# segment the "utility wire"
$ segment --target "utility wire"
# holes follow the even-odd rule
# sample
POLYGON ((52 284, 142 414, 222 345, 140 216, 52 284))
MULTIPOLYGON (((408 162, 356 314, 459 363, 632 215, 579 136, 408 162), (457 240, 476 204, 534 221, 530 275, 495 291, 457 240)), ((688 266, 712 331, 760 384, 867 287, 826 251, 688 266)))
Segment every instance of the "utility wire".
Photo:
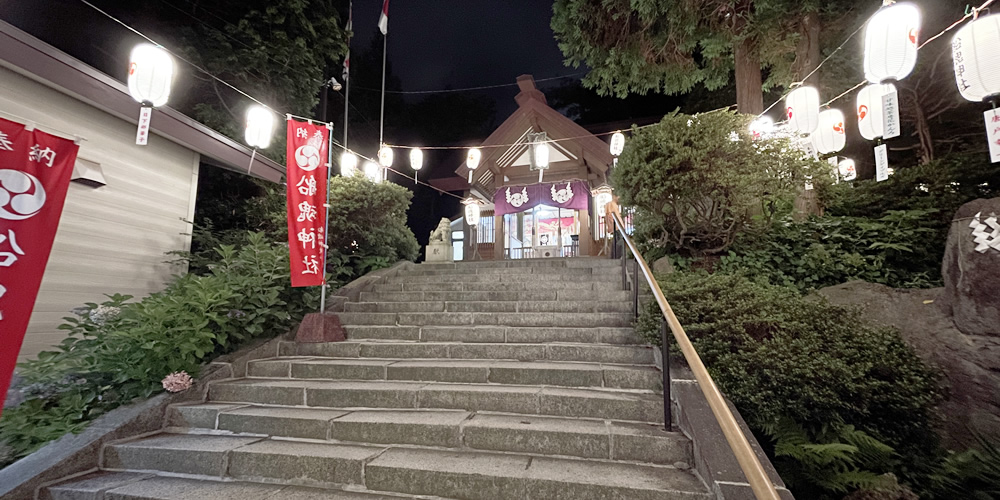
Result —
MULTIPOLYGON (((509 87, 519 85, 516 83, 508 83, 506 84, 501 84, 452 89, 429 90, 409 91, 400 91, 386 90, 386 93, 409 95, 445 93, 462 92, 509 87)), ((565 79, 572 78, 584 74, 583 72, 580 72, 567 75, 533 80, 537 83, 565 79)), ((364 87, 355 87, 353 88, 368 91, 376 91, 381 92, 381 89, 377 89, 364 87)))

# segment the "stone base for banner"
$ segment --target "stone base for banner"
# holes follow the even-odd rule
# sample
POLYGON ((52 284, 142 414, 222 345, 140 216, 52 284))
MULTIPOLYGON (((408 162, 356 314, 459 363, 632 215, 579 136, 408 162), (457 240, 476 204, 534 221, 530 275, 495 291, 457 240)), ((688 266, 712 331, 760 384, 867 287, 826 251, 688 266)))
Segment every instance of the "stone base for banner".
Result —
POLYGON ((337 315, 333 314, 311 313, 305 316, 298 329, 296 336, 296 342, 303 343, 316 343, 339 342, 346 340, 346 333, 337 315))
POLYGON ((452 245, 446 242, 430 242, 426 248, 426 262, 454 262, 454 253, 452 245))

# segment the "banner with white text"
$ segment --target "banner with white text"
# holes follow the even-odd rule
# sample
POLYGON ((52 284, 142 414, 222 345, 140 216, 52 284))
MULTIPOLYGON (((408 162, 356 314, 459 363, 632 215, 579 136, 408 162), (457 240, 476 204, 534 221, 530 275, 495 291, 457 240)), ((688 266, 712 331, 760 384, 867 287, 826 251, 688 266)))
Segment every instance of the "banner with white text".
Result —
POLYGON ((325 274, 323 269, 325 253, 325 205, 329 179, 329 167, 328 154, 330 131, 326 124, 317 125, 288 119, 287 126, 287 158, 286 162, 288 237, 290 256, 291 280, 293 287, 319 286, 324 284, 325 274))

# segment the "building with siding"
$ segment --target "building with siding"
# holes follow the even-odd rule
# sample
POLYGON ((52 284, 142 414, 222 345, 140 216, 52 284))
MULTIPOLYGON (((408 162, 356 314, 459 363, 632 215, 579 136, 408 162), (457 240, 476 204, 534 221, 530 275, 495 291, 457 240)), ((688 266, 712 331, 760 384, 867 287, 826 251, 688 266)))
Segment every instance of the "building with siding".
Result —
MULTIPOLYGON (((149 143, 146 147, 134 145, 140 106, 129 96, 126 85, 6 23, 0 22, 0 116, 58 135, 83 138, 57 234, 20 355, 23 360, 60 342, 65 336, 56 328, 70 311, 86 302, 102 302, 104 294, 121 293, 141 297, 162 289, 174 275, 187 270, 170 262, 166 252, 190 250, 191 241, 189 221, 193 219, 199 172, 203 163, 246 173, 251 159, 251 150, 168 107, 155 110, 149 143)), ((251 175, 279 182, 285 168, 257 154, 251 175)))

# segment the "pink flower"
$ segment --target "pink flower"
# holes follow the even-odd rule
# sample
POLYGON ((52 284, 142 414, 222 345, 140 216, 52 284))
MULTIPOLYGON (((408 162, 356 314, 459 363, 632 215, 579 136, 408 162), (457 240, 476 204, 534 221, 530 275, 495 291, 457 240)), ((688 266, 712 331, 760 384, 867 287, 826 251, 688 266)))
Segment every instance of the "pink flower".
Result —
POLYGON ((179 372, 175 372, 168 375, 162 380, 162 385, 165 390, 172 393, 177 393, 189 389, 193 384, 193 380, 184 370, 179 372))

